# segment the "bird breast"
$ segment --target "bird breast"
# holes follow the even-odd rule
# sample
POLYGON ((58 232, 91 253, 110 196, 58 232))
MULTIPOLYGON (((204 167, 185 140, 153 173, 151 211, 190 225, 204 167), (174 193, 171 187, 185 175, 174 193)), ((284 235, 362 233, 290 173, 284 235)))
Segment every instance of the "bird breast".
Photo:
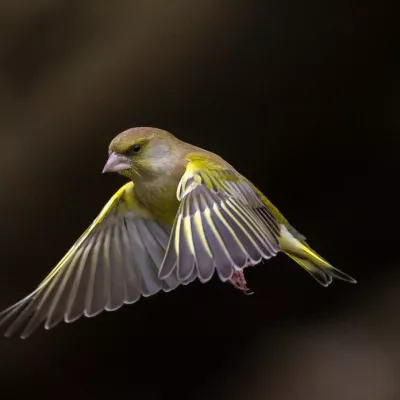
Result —
POLYGON ((179 202, 176 195, 176 192, 179 181, 169 179, 167 180, 157 180, 150 182, 143 182, 135 183, 134 187, 135 195, 139 202, 153 215, 155 220, 165 223, 172 226, 179 207, 179 202))

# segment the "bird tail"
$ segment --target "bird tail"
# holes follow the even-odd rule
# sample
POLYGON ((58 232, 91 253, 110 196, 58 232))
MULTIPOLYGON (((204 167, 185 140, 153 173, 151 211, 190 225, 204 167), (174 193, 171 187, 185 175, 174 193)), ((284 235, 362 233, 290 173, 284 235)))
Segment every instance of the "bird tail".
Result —
POLYGON ((282 237, 281 244, 282 251, 297 263, 322 285, 326 287, 332 282, 333 278, 338 279, 352 283, 356 283, 356 280, 350 276, 334 267, 313 250, 305 243, 297 239, 284 227, 281 230, 282 237))

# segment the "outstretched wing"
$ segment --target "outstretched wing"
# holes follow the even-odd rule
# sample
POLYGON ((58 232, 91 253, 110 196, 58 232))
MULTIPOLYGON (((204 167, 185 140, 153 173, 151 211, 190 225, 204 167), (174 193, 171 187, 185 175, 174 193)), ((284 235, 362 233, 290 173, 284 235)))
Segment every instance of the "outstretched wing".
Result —
POLYGON ((196 274, 201 282, 209 281, 216 270, 221 280, 226 281, 231 278, 234 270, 240 270, 249 265, 255 265, 263 259, 268 259, 276 255, 279 250, 279 242, 280 230, 277 220, 247 180, 233 169, 218 164, 208 159, 204 159, 204 155, 191 154, 187 156, 190 161, 178 187, 177 196, 181 203, 176 217, 164 260, 159 273, 160 278, 164 279, 175 273, 181 282, 196 274))
POLYGON ((0 326, 8 325, 5 335, 10 336, 22 329, 21 338, 27 338, 43 321, 47 330, 64 320, 71 323, 82 316, 92 317, 104 310, 112 311, 117 309, 125 303, 134 303, 142 296, 149 296, 161 290, 170 291, 180 284, 173 274, 165 280, 158 279, 158 271, 163 259, 168 243, 171 228, 155 222, 135 201, 132 181, 122 187, 109 201, 95 220, 35 291, 17 303, 0 313, 0 326))

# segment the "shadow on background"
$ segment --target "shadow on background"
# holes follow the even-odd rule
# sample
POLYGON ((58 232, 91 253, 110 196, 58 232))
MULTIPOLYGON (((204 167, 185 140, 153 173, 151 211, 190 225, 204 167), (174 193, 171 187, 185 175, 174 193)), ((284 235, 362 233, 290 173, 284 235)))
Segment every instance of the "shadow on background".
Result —
POLYGON ((160 294, 119 310, 47 331, 40 330, 28 341, 0 339, 0 388, 18 399, 25 391, 43 398, 98 398, 104 396, 155 399, 174 398, 197 399, 213 398, 291 400, 375 400, 400 398, 400 350, 398 225, 393 211, 398 169, 400 85, 398 68, 394 61, 396 47, 395 15, 384 2, 340 1, 330 5, 315 1, 217 1, 205 0, 86 2, 41 1, 0 3, 0 133, 1 237, 0 306, 4 308, 32 291, 68 249, 124 180, 120 177, 101 174, 110 140, 119 132, 132 126, 154 126, 169 130, 182 139, 220 154, 266 193, 292 223, 326 259, 358 280, 358 286, 337 282, 325 290, 284 255, 247 271, 248 282, 255 295, 248 297, 215 279, 206 286, 196 282, 166 295, 160 294))

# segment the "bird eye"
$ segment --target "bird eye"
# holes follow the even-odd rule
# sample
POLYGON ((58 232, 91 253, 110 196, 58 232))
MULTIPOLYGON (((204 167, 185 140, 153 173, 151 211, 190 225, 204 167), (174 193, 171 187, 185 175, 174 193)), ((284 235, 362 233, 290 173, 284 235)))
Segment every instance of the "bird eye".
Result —
POLYGON ((130 152, 133 153, 138 153, 141 149, 141 145, 139 144, 135 144, 131 147, 130 152))

